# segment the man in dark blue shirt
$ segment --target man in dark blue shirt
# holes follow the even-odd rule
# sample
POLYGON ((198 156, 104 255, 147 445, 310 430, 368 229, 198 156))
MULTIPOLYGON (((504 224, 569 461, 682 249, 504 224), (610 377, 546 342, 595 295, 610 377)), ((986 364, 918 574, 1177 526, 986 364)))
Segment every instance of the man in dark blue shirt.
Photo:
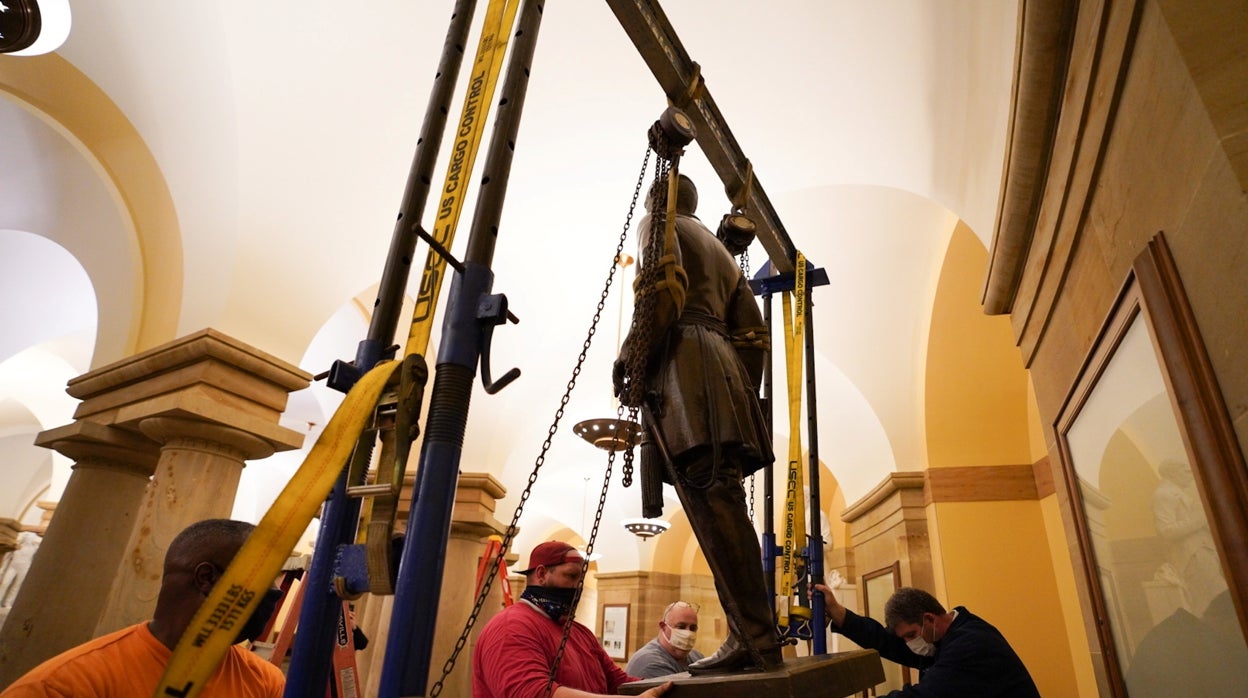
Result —
POLYGON ((826 615, 833 629, 864 648, 877 650, 883 658, 920 670, 918 683, 888 694, 891 698, 975 696, 979 698, 1039 698, 1040 694, 1022 661, 995 627, 960 606, 948 612, 930 593, 910 587, 899 588, 885 604, 885 625, 849 611, 837 601, 828 586, 816 585, 815 589, 824 595, 826 615))

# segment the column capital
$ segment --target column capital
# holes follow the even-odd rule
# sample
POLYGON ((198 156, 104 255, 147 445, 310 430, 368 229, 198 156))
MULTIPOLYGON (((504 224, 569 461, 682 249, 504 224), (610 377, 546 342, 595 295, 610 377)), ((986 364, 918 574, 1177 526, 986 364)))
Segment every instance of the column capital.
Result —
MULTIPOLYGON (((493 517, 498 501, 506 495, 506 489, 499 480, 487 473, 464 472, 459 474, 451 520, 451 534, 462 537, 480 539, 496 534, 501 535, 507 526, 493 517)), ((409 515, 415 479, 415 469, 410 467, 404 476, 396 518, 396 525, 402 527, 409 515)))
POLYGON ((463 535, 474 535, 483 539, 491 535, 500 534, 505 530, 505 526, 493 517, 498 500, 506 495, 506 490, 498 480, 488 473, 461 473, 458 481, 452 515, 452 533, 463 535))
POLYGON ((67 393, 82 400, 74 415, 77 420, 117 426, 132 431, 144 431, 143 424, 153 418, 170 418, 209 424, 236 430, 268 443, 265 449, 250 444, 238 447, 261 458, 276 451, 298 448, 303 442, 303 433, 280 426, 278 421, 287 404, 289 392, 307 387, 312 376, 295 366, 212 329, 206 329, 126 359, 104 366, 69 381, 67 393))
POLYGON ((199 451, 216 455, 223 455, 240 461, 264 458, 274 454, 274 448, 268 441, 238 429, 217 423, 176 417, 151 417, 140 421, 139 427, 143 434, 167 448, 199 451))
POLYGON ((43 431, 36 436, 35 445, 52 449, 76 462, 76 467, 95 467, 127 472, 145 479, 151 476, 155 470, 160 454, 159 444, 139 434, 113 426, 87 421, 77 421, 70 424, 43 431))

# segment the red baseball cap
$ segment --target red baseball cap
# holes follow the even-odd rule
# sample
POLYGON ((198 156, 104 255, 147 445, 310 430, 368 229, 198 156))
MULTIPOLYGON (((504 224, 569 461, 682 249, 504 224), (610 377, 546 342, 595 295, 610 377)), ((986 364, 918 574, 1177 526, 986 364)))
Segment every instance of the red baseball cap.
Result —
POLYGON ((540 544, 531 551, 528 568, 518 573, 527 575, 540 566, 549 568, 569 562, 583 562, 585 558, 576 548, 566 542, 558 541, 548 541, 540 544))

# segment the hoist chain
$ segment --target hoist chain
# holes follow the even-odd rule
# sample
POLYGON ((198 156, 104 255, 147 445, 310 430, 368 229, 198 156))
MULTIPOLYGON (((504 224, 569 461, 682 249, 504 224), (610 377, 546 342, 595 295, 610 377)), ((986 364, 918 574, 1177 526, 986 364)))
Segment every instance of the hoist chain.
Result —
MULTIPOLYGON (((655 185, 668 179, 672 161, 659 155, 656 161, 656 174, 651 189, 653 196, 649 203, 649 224, 636 284, 635 311, 630 324, 628 352, 626 362, 621 403, 628 405, 627 419, 633 423, 639 423, 638 414, 646 395, 645 376, 654 339, 653 332, 655 323, 656 289, 663 272, 657 261, 663 256, 663 233, 666 220, 667 200, 667 187, 655 185)), ((624 452, 622 470, 624 487, 631 487, 634 470, 634 451, 630 448, 624 452)))
MULTIPOLYGON (((576 609, 579 604, 604 509, 616 455, 616 450, 608 453, 607 465, 593 526, 590 533, 580 576, 567 621, 564 625, 560 643, 550 670, 542 698, 549 698, 558 669, 562 659, 575 617, 576 609)), ((631 486, 633 471, 633 447, 623 450, 622 483, 625 487, 631 486)), ((641 346, 648 346, 651 329, 650 322, 638 329, 636 317, 643 312, 639 311, 633 317, 630 335, 640 330, 641 346)), ((629 210, 630 221, 644 181, 644 167, 634 193, 633 202, 629 210)), ((628 407, 628 420, 636 424, 638 406, 628 407)), ((627 222, 616 253, 616 260, 620 256, 628 226, 627 222)), ((625 413, 624 402, 617 405, 617 424, 625 413)), ((660 157, 655 166, 665 172, 664 162, 660 157)), ((643 278, 638 283, 637 289, 644 288, 645 278, 643 273, 638 274, 643 278)), ((653 222, 653 210, 657 204, 650 200, 651 218, 653 222)), ((630 360, 628 372, 630 375, 635 362, 630 360)), ((648 249, 640 251, 644 255, 648 254, 648 249)), ((640 388, 640 381, 632 385, 640 388)), ((640 264, 644 272, 646 265, 640 264)), ((637 354, 630 354, 630 359, 637 354)), ((650 299, 649 306, 654 304, 650 299)), ((649 157, 647 149, 647 165, 649 157)))
MULTIPOLYGON (((546 687, 542 698, 550 698, 554 681, 563 656, 583 590, 598 531, 604 510, 616 453, 610 450, 594 522, 588 540, 580 577, 567 620, 564 625, 560 643, 550 670, 546 687)), ((623 405, 617 408, 617 422, 623 415, 623 405)))
MULTIPOLYGON (((470 633, 476 622, 491 588, 494 578, 498 576, 502 561, 518 530, 518 523, 556 433, 581 371, 607 301, 618 265, 616 261, 622 254, 646 172, 649 167, 650 153, 647 149, 632 199, 613 259, 590 326, 567 385, 527 482, 501 544, 501 552, 491 563, 466 624, 443 668, 442 675, 430 690, 430 698, 435 698, 440 695, 444 682, 453 670, 458 657, 466 644, 470 633)), ((593 530, 595 535, 602 515, 614 452, 608 462, 607 474, 593 530)))
MULTIPOLYGON (((751 522, 755 522, 755 475, 751 474, 749 480, 749 496, 748 500, 749 508, 749 517, 751 522)), ((750 263, 748 248, 741 253, 738 259, 739 266, 748 283, 750 276, 750 263)))

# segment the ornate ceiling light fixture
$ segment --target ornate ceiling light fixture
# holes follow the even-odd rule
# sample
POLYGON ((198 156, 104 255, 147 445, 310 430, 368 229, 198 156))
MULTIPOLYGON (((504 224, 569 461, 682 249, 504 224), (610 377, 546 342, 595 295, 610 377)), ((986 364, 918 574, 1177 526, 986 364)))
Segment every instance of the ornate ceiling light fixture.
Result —
POLYGON ((631 518, 622 520, 621 523, 627 530, 643 540, 647 540, 651 537, 658 535, 668 530, 671 524, 665 520, 648 518, 631 518))
POLYGON ((632 447, 636 442, 641 426, 629 420, 619 420, 612 418, 597 418, 582 421, 574 425, 573 429, 576 434, 596 447, 609 451, 621 451, 632 447))
POLYGON ((68 0, 0 0, 0 53, 22 56, 39 55, 53 51, 60 47, 68 36, 71 24, 71 13, 68 0))

